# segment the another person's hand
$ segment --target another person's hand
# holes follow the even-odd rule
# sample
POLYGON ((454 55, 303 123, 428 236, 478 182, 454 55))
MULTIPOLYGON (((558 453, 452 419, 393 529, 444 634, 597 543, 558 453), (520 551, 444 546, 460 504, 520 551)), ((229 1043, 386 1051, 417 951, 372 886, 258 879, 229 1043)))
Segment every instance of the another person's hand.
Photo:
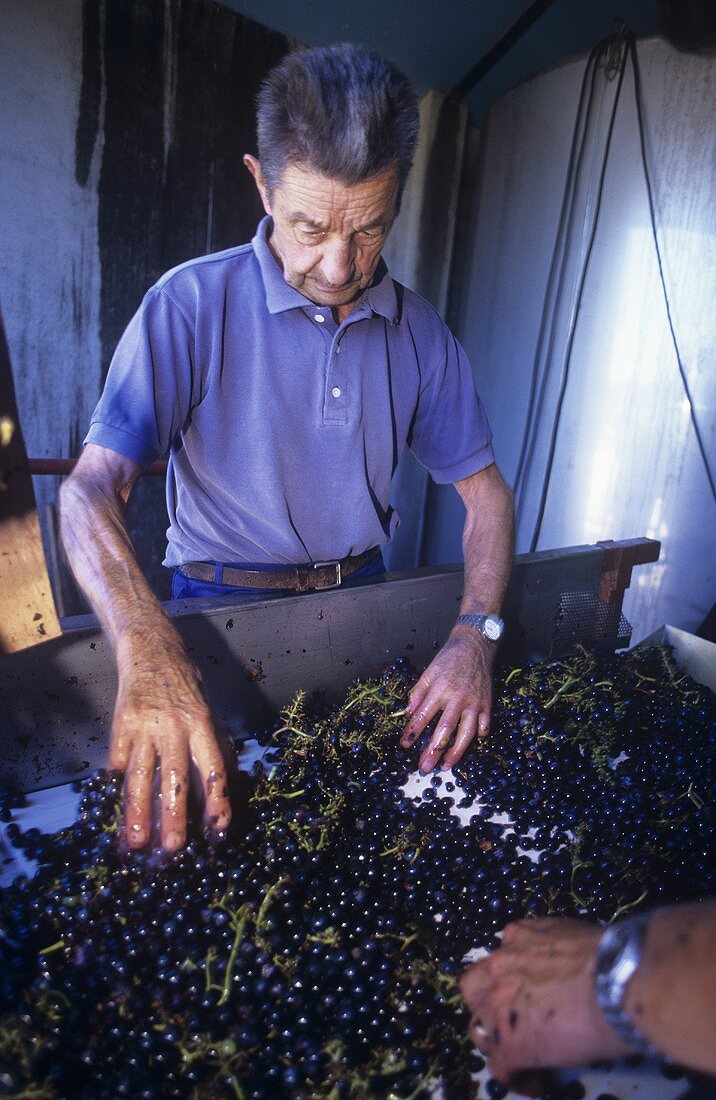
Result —
POLYGON ((140 848, 149 841, 152 833, 153 792, 155 771, 159 766, 160 820, 161 845, 167 850, 175 850, 185 844, 187 828, 187 800, 192 766, 196 768, 202 785, 207 823, 216 830, 227 828, 231 817, 226 770, 210 711, 202 695, 197 674, 178 645, 175 652, 157 655, 156 650, 119 660, 119 687, 112 729, 110 760, 111 766, 125 772, 125 819, 127 839, 130 848, 140 848))
POLYGON ((605 1021, 595 1000, 593 985, 596 950, 603 928, 568 918, 525 919, 506 926, 501 947, 468 968, 460 979, 460 990, 472 1014, 469 1036, 488 1060, 491 1073, 505 1083, 520 1070, 572 1066, 626 1055, 630 1051, 605 1021))
POLYGON ((406 749, 418 739, 431 720, 442 711, 432 736, 420 759, 419 765, 421 772, 426 773, 440 765, 448 769, 458 762, 475 736, 486 737, 490 726, 492 694, 492 666, 496 646, 483 638, 471 626, 458 625, 452 631, 446 643, 422 675, 410 693, 407 711, 409 718, 400 743, 406 749), (454 742, 447 747, 455 731, 454 742))

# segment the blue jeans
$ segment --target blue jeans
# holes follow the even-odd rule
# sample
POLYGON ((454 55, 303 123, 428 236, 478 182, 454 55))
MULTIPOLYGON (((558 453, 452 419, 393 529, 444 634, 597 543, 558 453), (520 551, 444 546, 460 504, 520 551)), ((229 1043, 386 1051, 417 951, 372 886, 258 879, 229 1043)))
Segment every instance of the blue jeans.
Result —
MULTIPOLYGON (((240 596, 252 596, 257 597, 298 594, 287 589, 283 594, 280 590, 226 585, 187 578, 176 569, 172 578, 172 599, 179 599, 233 595, 240 596)), ((377 558, 354 573, 342 583, 341 588, 350 587, 353 582, 369 576, 384 574, 386 570, 381 553, 377 558)), ((280 567, 274 565, 239 563, 222 563, 237 568, 246 568, 269 571, 280 567)))

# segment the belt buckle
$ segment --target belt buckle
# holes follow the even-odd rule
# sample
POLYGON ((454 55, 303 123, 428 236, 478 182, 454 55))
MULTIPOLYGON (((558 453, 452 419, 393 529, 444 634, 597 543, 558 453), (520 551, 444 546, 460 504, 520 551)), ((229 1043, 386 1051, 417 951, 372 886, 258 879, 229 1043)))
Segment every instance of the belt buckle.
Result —
POLYGON ((313 563, 313 569, 316 570, 320 568, 329 567, 335 568, 336 577, 334 581, 330 581, 326 583, 316 583, 314 587, 317 590, 329 589, 335 587, 341 586, 342 582, 341 561, 323 561, 313 563))

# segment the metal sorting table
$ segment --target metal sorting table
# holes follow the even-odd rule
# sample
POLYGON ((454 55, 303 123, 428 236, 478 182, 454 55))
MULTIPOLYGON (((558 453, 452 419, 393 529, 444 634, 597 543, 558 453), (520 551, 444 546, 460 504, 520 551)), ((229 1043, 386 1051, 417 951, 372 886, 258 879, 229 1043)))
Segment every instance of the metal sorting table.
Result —
MULTIPOLYGON (((201 672, 215 714, 233 736, 246 740, 240 763, 247 768, 265 752, 249 737, 258 724, 271 720, 299 689, 309 687, 322 693, 328 701, 337 700, 355 678, 369 675, 399 654, 407 654, 417 669, 425 665, 450 632, 462 592, 463 572, 459 566, 385 577, 354 588, 270 599, 173 601, 166 605, 201 672)), ((78 798, 70 782, 105 763, 116 681, 112 652, 90 617, 72 624, 64 637, 0 660, 0 702, 7 739, 0 768, 0 786, 14 785, 28 792, 28 805, 13 815, 23 830, 34 826, 47 833, 69 825, 77 814, 78 798)), ((620 612, 631 569, 621 572, 622 587, 614 586, 614 555, 598 546, 526 555, 518 560, 506 602, 507 632, 501 649, 504 661, 556 657, 578 642, 613 649, 628 644, 630 629, 620 612)), ((610 1070, 578 1069, 566 1076, 582 1080, 588 1100, 607 1092, 627 1100, 675 1100, 684 1094, 685 1082, 667 1080, 654 1064, 630 1067, 619 1062, 610 1070)), ((694 677, 716 690, 716 647, 668 626, 648 640, 673 644, 677 658, 694 677)), ((0 887, 32 869, 8 843, 0 827, 0 887)), ((407 784, 406 793, 418 799, 426 781, 416 774, 407 784)), ((650 540, 632 540, 654 555, 650 540)), ((494 819, 509 827, 510 819, 503 815, 494 819)), ((518 1093, 510 1092, 507 1100, 518 1100, 518 1093)))
MULTIPOLYGON (((275 715, 301 689, 319 692, 330 702, 339 699, 353 679, 369 676, 400 653, 407 655, 417 670, 425 667, 452 629, 462 592, 463 572, 461 565, 368 579, 357 587, 257 600, 252 597, 171 601, 164 606, 174 620, 200 673, 216 719, 233 737, 245 738, 275 715)), ((0 659, 0 719, 5 735, 0 766, 0 786, 32 791, 66 782, 105 764, 117 681, 113 655, 93 616, 63 621, 64 635, 0 659)), ((518 556, 502 612, 507 624, 499 655, 506 663, 557 656, 579 643, 613 649, 628 645, 631 630, 620 610, 633 565, 656 560, 660 544, 646 538, 621 542, 577 547, 518 556)))

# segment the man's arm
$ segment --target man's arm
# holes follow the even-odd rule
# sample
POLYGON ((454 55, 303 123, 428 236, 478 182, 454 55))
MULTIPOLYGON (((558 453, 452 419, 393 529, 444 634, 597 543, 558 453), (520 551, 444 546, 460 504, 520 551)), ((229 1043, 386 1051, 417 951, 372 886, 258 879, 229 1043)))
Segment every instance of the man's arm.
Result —
MULTIPOLYGON (((415 742, 431 720, 442 710, 442 715, 420 761, 420 770, 426 772, 440 764, 449 768, 459 760, 476 734, 483 737, 489 732, 492 692, 492 667, 496 647, 470 625, 456 624, 447 641, 413 688, 408 705, 409 718, 401 743, 406 748, 415 742), (444 752, 454 730, 456 734, 452 748, 444 752)), ((460 613, 495 614, 499 612, 510 575, 514 551, 514 524, 512 496, 495 463, 455 485, 466 507, 463 547, 465 566, 465 583, 460 613)))
MULTIPOLYGON (((521 1070, 577 1065, 624 1056, 631 1051, 606 1022, 598 1006, 593 986, 597 948, 604 929, 591 923, 563 918, 519 921, 506 927, 501 947, 466 970, 459 986, 472 1015, 471 1038, 489 1059, 491 1071, 504 1082, 521 1070)), ((650 919, 640 965, 627 986, 624 1006, 627 1014, 647 1041, 666 1056, 695 1069, 716 1073, 716 900, 656 910, 650 919)))
POLYGON ((203 697, 198 675, 173 624, 167 618, 139 568, 125 524, 124 509, 141 470, 134 462, 108 449, 88 444, 60 493, 60 527, 63 544, 74 575, 106 633, 117 659, 119 682, 111 736, 110 764, 125 772, 125 814, 128 844, 139 848, 150 839, 154 766, 161 764, 161 844, 169 850, 182 846, 186 837, 186 808, 191 762, 198 770, 205 795, 207 820, 217 829, 225 828, 230 819, 225 768, 209 709, 203 697))

